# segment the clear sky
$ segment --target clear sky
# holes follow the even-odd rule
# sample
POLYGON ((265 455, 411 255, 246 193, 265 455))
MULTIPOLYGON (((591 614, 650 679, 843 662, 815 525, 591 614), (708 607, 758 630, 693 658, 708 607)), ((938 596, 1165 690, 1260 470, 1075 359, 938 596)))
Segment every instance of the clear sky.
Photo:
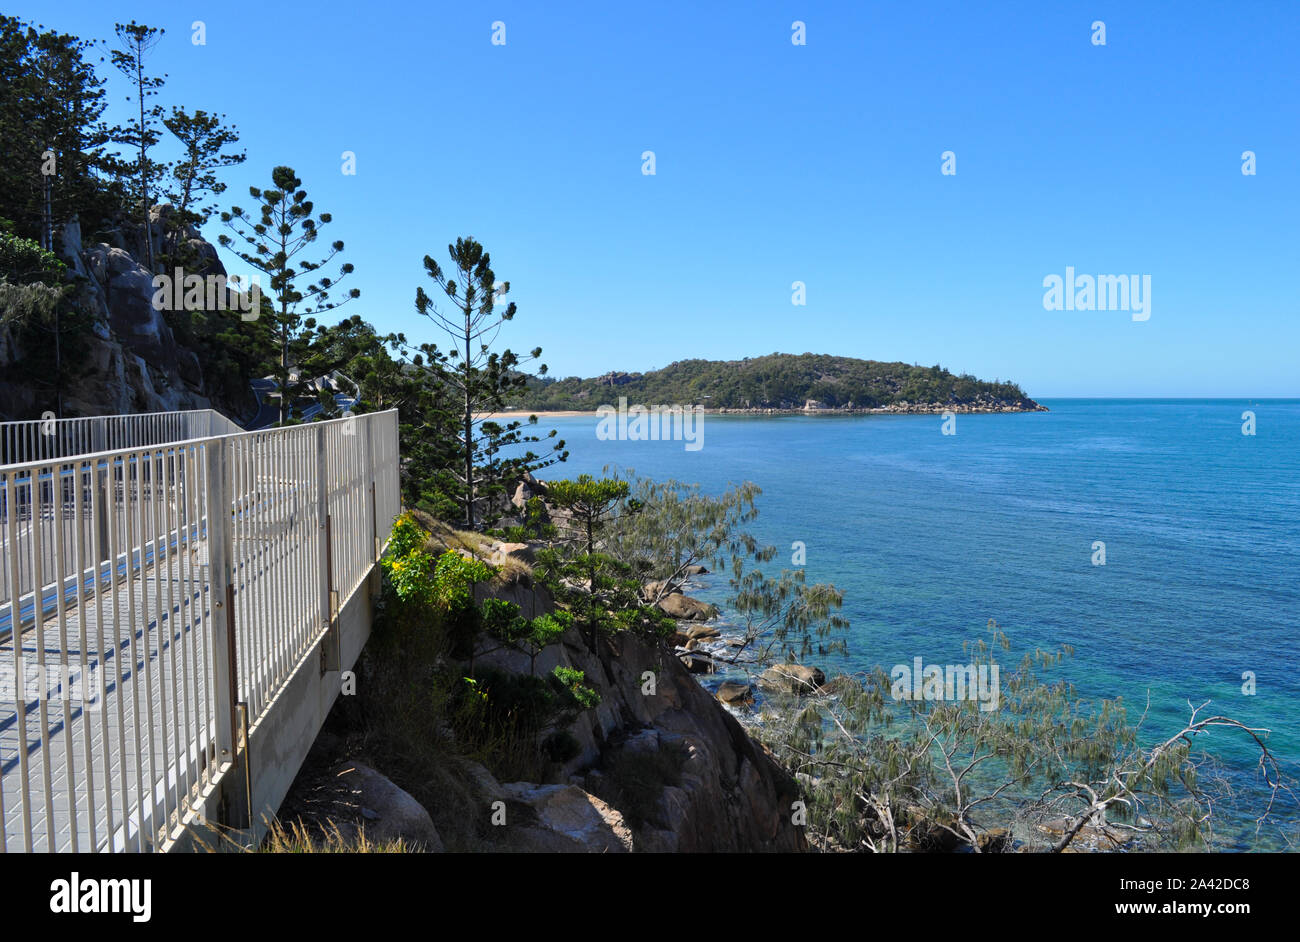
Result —
MULTIPOLYGON (((292 165, 346 247, 362 297, 345 307, 385 329, 435 339, 412 305, 426 252, 444 261, 448 242, 470 233, 486 245, 520 312, 502 339, 518 350, 541 345, 553 376, 650 369, 693 356, 717 359, 804 351, 913 362, 1020 382, 1030 396, 1300 396, 1300 345, 1300 2, 1192 2, 752 2, 283 2, 9 1, 6 11, 80 36, 113 39, 113 20, 135 19, 168 30, 152 61, 170 76, 159 101, 226 113, 240 126, 249 161, 231 174, 223 203, 248 206, 248 185, 269 185, 273 165, 292 165), (1080 273, 1150 275, 1151 319, 1137 323, 1124 311, 1045 311, 1043 279, 1070 266, 1080 273), (805 282, 807 306, 791 305, 792 282, 805 282), (806 23, 806 46, 791 43, 793 21, 806 23), (207 45, 191 44, 193 21, 204 21, 207 45), (343 175, 341 153, 356 152, 356 175, 343 175), (1256 152, 1256 176, 1241 173, 1245 150, 1256 152), (956 175, 941 174, 942 152, 955 153, 956 175), (655 151, 656 175, 642 174, 645 150, 655 151), (505 23, 505 45, 493 45, 493 22, 505 23), (1105 46, 1093 44, 1095 20, 1105 22, 1105 46)), ((109 83, 117 110, 128 89, 114 71, 109 83)))

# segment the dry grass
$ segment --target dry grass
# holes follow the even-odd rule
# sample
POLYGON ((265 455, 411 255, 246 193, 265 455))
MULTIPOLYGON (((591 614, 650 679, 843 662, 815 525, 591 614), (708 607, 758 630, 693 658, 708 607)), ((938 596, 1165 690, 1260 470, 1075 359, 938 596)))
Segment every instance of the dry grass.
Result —
POLYGON ((430 534, 426 547, 427 551, 436 556, 450 548, 464 555, 491 563, 498 568, 499 574, 493 583, 499 585, 512 584, 532 575, 532 567, 525 561, 509 556, 499 563, 494 563, 492 546, 496 539, 474 531, 459 530, 419 510, 412 511, 419 525, 430 534))
POLYGON ((334 821, 326 822, 323 834, 314 835, 301 821, 291 822, 287 828, 278 819, 272 825, 258 852, 289 854, 293 853, 342 854, 367 853, 414 853, 402 838, 380 842, 373 841, 367 837, 362 826, 357 826, 355 836, 347 837, 334 821))
POLYGON ((501 584, 508 584, 522 581, 525 577, 532 578, 532 568, 527 562, 508 555, 503 562, 498 564, 499 575, 496 581, 501 584))
POLYGON ((417 850, 400 838, 388 841, 375 841, 366 836, 363 826, 358 825, 347 833, 332 819, 310 828, 299 819, 286 826, 276 818, 269 822, 267 833, 258 847, 251 847, 242 842, 247 832, 233 831, 218 827, 214 833, 192 833, 195 851, 207 853, 399 853, 413 853, 417 850))

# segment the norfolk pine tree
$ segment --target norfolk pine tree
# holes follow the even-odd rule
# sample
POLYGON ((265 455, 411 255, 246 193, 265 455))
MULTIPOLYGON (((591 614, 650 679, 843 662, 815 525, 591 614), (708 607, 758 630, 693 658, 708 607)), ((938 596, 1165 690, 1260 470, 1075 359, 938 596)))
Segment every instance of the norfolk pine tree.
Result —
POLYGON ((173 230, 167 244, 168 261, 183 264, 185 260, 176 258, 182 235, 187 225, 203 225, 216 208, 215 204, 205 203, 206 198, 220 196, 226 189, 226 184, 217 178, 217 170, 243 163, 246 158, 244 153, 227 153, 226 149, 237 143, 239 138, 236 126, 224 127, 225 115, 211 114, 200 109, 191 114, 183 109, 174 107, 162 124, 182 143, 185 153, 171 168, 171 189, 165 194, 176 210, 173 230))
POLYGON ((157 105, 146 107, 146 100, 157 95, 166 78, 146 75, 145 60, 161 39, 165 30, 138 24, 133 20, 128 24, 115 24, 117 36, 125 48, 112 50, 112 64, 134 83, 138 114, 126 125, 114 129, 114 141, 138 149, 138 155, 130 167, 135 183, 143 228, 147 269, 153 272, 155 268, 150 230, 151 184, 165 172, 167 165, 153 160, 148 151, 159 142, 158 126, 162 119, 162 108, 157 105))
MULTIPOLYGON (((337 279, 321 277, 301 290, 296 286, 303 278, 330 263, 345 247, 341 240, 333 242, 322 259, 314 262, 298 258, 317 240, 320 228, 333 220, 327 212, 313 217, 314 208, 293 169, 280 165, 271 172, 275 189, 262 190, 251 186, 249 192, 260 208, 259 218, 256 222, 238 205, 221 214, 221 220, 249 246, 251 251, 234 250, 244 262, 269 277, 269 290, 279 347, 279 357, 275 375, 280 402, 280 425, 288 422, 292 414, 292 404, 309 386, 309 371, 315 358, 315 316, 330 311, 360 296, 360 290, 353 287, 342 301, 331 301, 329 291, 354 270, 351 263, 341 263, 337 279)), ((223 247, 231 248, 236 241, 223 233, 218 240, 223 247)))
MULTIPOLYGON (((448 247, 453 269, 447 274, 431 256, 424 256, 424 269, 450 301, 451 309, 443 314, 420 286, 416 293, 415 310, 453 338, 453 346, 447 354, 428 342, 418 348, 435 381, 450 389, 459 402, 459 426, 454 445, 459 468, 450 470, 467 530, 476 526, 476 504, 501 491, 507 478, 566 459, 563 440, 556 442, 549 457, 541 458, 530 451, 521 456, 501 457, 505 449, 542 440, 539 436, 523 434, 521 420, 499 423, 483 415, 503 409, 511 395, 524 387, 527 378, 517 369, 522 362, 540 358, 541 347, 533 349, 525 361, 508 349, 498 354, 491 347, 504 323, 513 319, 517 307, 512 301, 499 313, 497 307, 509 290, 509 282, 496 283, 488 252, 472 237, 463 237, 448 247)), ((405 336, 395 335, 394 345, 406 349, 405 336)), ((538 374, 547 372, 543 363, 538 374)), ((547 437, 557 436, 553 429, 547 437)))
POLYGON ((120 164, 104 150, 111 133, 102 120, 105 91, 88 58, 97 42, 34 27, 12 17, 0 15, 0 139, 5 143, 0 159, 0 218, 11 220, 17 235, 36 239, 47 250, 56 251, 53 237, 55 225, 76 215, 93 227, 117 210, 121 195, 115 185, 95 175, 97 171, 108 174, 120 171, 120 164))

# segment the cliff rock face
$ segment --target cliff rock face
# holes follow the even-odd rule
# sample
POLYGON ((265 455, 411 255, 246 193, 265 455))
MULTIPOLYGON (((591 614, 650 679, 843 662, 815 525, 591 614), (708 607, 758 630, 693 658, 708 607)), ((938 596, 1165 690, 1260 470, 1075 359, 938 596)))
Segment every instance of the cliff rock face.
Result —
MULTIPOLYGON (((557 664, 584 670, 586 681, 602 692, 599 706, 583 715, 569 728, 580 744, 580 753, 564 767, 569 782, 626 814, 608 771, 626 752, 680 750, 685 757, 679 784, 665 786, 634 831, 633 850, 656 852, 796 852, 808 849, 802 830, 793 824, 794 804, 799 798, 796 782, 691 675, 670 650, 624 634, 600 641, 594 653, 574 629, 560 643, 544 650, 537 660, 537 674, 549 673, 557 664)), ((527 657, 500 649, 479 662, 527 674, 527 657)))
MULTIPOLYGON (((139 260, 145 256, 141 227, 124 226, 111 234, 115 244, 101 243, 84 244, 80 224, 74 220, 61 228, 61 254, 71 271, 85 279, 79 302, 92 313, 94 321, 85 362, 69 364, 71 373, 62 399, 65 416, 171 411, 217 407, 230 414, 240 412, 247 404, 212 402, 197 354, 178 344, 162 312, 153 308, 153 275, 139 260)), ((20 361, 24 354, 8 331, 0 332, 0 419, 37 418, 38 401, 34 392, 7 368, 20 361)), ((199 274, 226 274, 214 247, 189 226, 184 241, 201 262, 189 271, 199 274)), ((163 225, 173 209, 167 205, 154 207, 150 234, 156 253, 161 249, 163 225)))
MULTIPOLYGON (((795 825, 799 785, 684 668, 670 649, 623 634, 600 642, 594 651, 576 630, 540 653, 535 668, 539 676, 561 665, 583 670, 584 682, 600 690, 601 702, 568 727, 577 742, 576 754, 565 766, 553 766, 547 780, 502 782, 471 757, 449 752, 406 783, 421 791, 429 817, 418 812, 411 797, 376 771, 344 781, 338 771, 362 768, 365 740, 343 720, 344 698, 334 707, 335 731, 322 731, 278 814, 282 821, 300 820, 340 828, 349 836, 362 826, 372 838, 403 838, 411 849, 488 852, 601 853, 644 852, 802 852, 810 849, 801 827, 795 825), (680 767, 670 779, 655 779, 650 770, 665 768, 664 760, 680 767)), ((524 675, 530 670, 526 654, 500 649, 479 654, 476 664, 524 675)))

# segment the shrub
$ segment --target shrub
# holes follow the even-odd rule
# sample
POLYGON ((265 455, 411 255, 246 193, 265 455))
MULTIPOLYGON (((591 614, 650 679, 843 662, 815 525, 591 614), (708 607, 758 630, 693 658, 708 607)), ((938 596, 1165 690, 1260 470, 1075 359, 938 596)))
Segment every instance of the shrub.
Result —
POLYGON ((67 266, 52 252, 43 250, 37 242, 0 232, 0 280, 22 285, 36 283, 53 286, 61 283, 67 266))
POLYGON ((433 574, 435 601, 446 613, 457 613, 473 607, 473 590, 476 583, 489 581, 496 571, 481 560, 466 558, 456 551, 448 549, 437 558, 433 574))
POLYGON ((449 709, 457 741, 503 779, 537 779, 545 774, 547 762, 566 762, 578 753, 577 740, 565 729, 584 711, 600 703, 599 693, 585 684, 583 671, 560 667, 547 676, 521 675, 489 668, 480 669, 475 676, 462 678, 449 709), (542 733, 552 730, 543 740, 542 733))
POLYGON ((584 685, 585 673, 580 670, 557 665, 553 670, 552 675, 558 682, 571 699, 572 704, 581 709, 587 709, 592 708, 599 704, 601 698, 599 694, 594 688, 584 685))
POLYGON ((542 743, 542 751, 550 761, 559 764, 567 763, 580 754, 581 750, 581 744, 571 731, 562 728, 550 734, 542 743))
POLYGON ((386 557, 404 557, 424 548, 430 535, 419 523, 412 512, 406 510, 395 519, 386 552, 386 557))
POLYGON ((447 550, 437 558, 433 573, 433 598, 435 606, 446 620, 451 644, 451 653, 454 657, 473 660, 475 640, 482 626, 482 612, 474 603, 474 585, 491 580, 495 570, 478 559, 467 559, 454 550, 447 550))

